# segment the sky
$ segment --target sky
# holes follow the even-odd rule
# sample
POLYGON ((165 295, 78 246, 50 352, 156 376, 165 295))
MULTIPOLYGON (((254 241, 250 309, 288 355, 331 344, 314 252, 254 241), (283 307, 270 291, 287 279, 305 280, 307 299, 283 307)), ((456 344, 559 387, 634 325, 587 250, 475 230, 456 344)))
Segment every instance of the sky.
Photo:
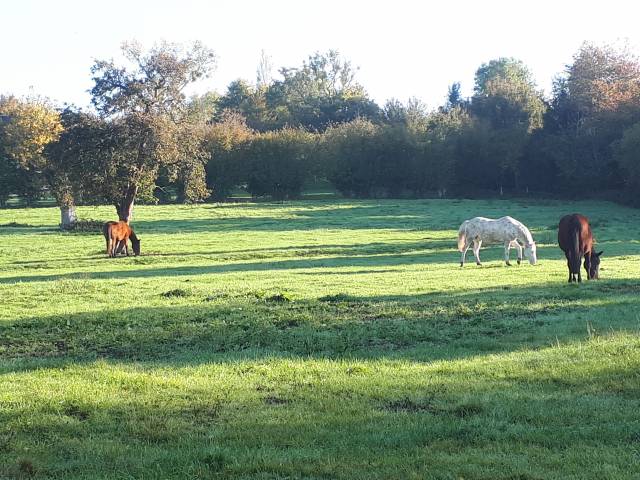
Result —
POLYGON ((279 67, 297 67, 312 53, 336 49, 358 69, 357 80, 380 105, 392 97, 404 101, 416 96, 432 109, 444 103, 448 86, 455 81, 462 82, 463 94, 471 95, 474 73, 481 64, 500 57, 514 57, 523 61, 531 71, 538 86, 549 94, 553 77, 562 71, 584 41, 613 44, 627 42, 634 52, 640 53, 640 28, 636 25, 640 6, 633 1, 513 0, 458 1, 360 0, 218 0, 136 0, 100 2, 88 0, 5 0, 2 4, 2 27, 0 31, 0 93, 19 95, 35 94, 47 97, 58 104, 69 103, 85 108, 90 102, 88 91, 91 87, 90 67, 96 59, 119 59, 121 42, 135 40, 148 48, 160 40, 187 44, 198 39, 217 53, 217 67, 212 76, 194 87, 194 92, 216 91, 223 93, 231 81, 241 77, 254 83, 262 49, 270 57, 276 78, 279 67))

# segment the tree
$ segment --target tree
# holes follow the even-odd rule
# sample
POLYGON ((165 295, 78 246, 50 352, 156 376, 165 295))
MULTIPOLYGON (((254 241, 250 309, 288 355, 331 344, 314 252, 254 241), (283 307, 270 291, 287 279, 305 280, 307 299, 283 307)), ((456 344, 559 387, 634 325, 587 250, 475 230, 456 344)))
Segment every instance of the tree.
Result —
POLYGON ((268 196, 277 200, 292 199, 300 196, 303 184, 312 174, 312 160, 314 141, 314 135, 302 129, 285 128, 280 130, 258 134, 251 138, 244 150, 245 157, 249 167, 247 182, 247 190, 255 197, 268 196))
POLYGON ((505 183, 516 188, 519 188, 519 166, 531 133, 542 126, 545 105, 540 92, 536 90, 531 74, 521 61, 511 58, 501 58, 481 65, 476 72, 474 94, 470 108, 474 114, 488 123, 491 127, 489 140, 490 156, 497 160, 496 185, 501 191, 505 183))
POLYGON ((488 121, 473 115, 462 126, 458 136, 456 145, 455 182, 458 191, 466 195, 473 194, 476 190, 493 189, 498 181, 500 174, 496 159, 493 154, 491 145, 493 129, 488 121))
POLYGON ((619 163, 625 175, 625 186, 630 200, 636 205, 640 205, 638 193, 640 189, 640 123, 636 123, 625 130, 621 139, 615 142, 613 147, 615 160, 619 163))
POLYGON ((576 179, 583 189, 588 186, 591 173, 596 172, 605 180, 603 187, 616 188, 623 186, 623 182, 611 148, 614 143, 621 138, 625 129, 640 120, 640 61, 625 48, 617 49, 610 46, 597 46, 585 43, 580 48, 566 72, 566 91, 561 105, 567 113, 568 122, 563 125, 562 133, 572 140, 574 150, 573 157, 576 161, 572 164, 561 163, 565 177, 576 179))
POLYGON ((94 167, 98 148, 94 147, 101 138, 100 119, 95 115, 85 113, 71 108, 67 108, 61 112, 61 121, 64 129, 57 141, 49 143, 46 148, 46 157, 48 161, 46 175, 61 209, 61 224, 63 229, 72 229, 77 220, 75 209, 76 202, 91 203, 90 199, 98 193, 95 188, 96 180, 100 178, 94 167))
POLYGON ((357 119, 351 122, 335 125, 327 129, 322 136, 322 152, 324 169, 329 172, 329 179, 338 190, 346 196, 365 197, 373 195, 375 187, 378 168, 376 164, 377 142, 381 127, 365 119, 357 119))
POLYGON ((224 121, 224 115, 230 111, 236 112, 242 115, 250 128, 259 131, 266 131, 275 127, 271 112, 269 112, 266 103, 266 87, 254 87, 244 80, 238 79, 230 83, 224 95, 219 98, 217 105, 217 113, 214 117, 214 121, 224 121))
POLYGON ((406 124, 407 118, 407 109, 403 103, 399 100, 395 98, 390 98, 392 99, 387 100, 383 108, 382 107, 381 115, 384 122, 393 125, 397 125, 406 124))
POLYGON ((63 131, 63 126, 60 114, 47 100, 37 97, 18 99, 14 97, 0 97, 0 114, 5 119, 0 126, 0 144, 2 148, 0 168, 0 181, 16 193, 24 195, 28 200, 42 196, 43 187, 47 184, 61 209, 61 224, 63 228, 71 228, 75 222, 75 204, 66 165, 54 161, 46 152, 48 146, 55 143, 63 131))
POLYGON ((625 130, 640 120, 640 61, 625 48, 616 48, 585 43, 580 48, 563 74, 554 80, 553 96, 544 119, 544 128, 540 134, 536 134, 527 156, 536 171, 545 173, 536 180, 544 189, 557 188, 561 185, 564 192, 577 193, 594 189, 593 178, 597 176, 599 189, 619 190, 625 186, 625 171, 621 164, 623 156, 615 155, 614 147, 622 137, 625 130))
POLYGON ((273 79, 272 74, 273 67, 271 59, 266 53, 265 50, 261 50, 261 54, 256 72, 256 86, 257 90, 267 89, 271 83, 273 79))
POLYGON ((617 48, 607 45, 599 46, 589 43, 584 43, 575 55, 572 64, 566 69, 567 81, 567 88, 571 98, 579 112, 586 117, 597 112, 618 110, 622 107, 634 104, 640 97, 640 65, 637 57, 625 47, 617 48))
POLYGON ((450 110, 459 107, 463 106, 464 102, 461 91, 461 86, 460 82, 453 82, 448 89, 447 97, 447 101, 445 105, 444 110, 450 110))
POLYGON ((342 58, 337 51, 332 50, 326 53, 314 53, 298 68, 283 68, 279 71, 283 78, 272 83, 266 92, 267 107, 272 112, 276 126, 300 126, 312 131, 323 131, 331 124, 347 122, 359 117, 374 118, 379 117, 379 107, 368 97, 364 88, 355 81, 356 70, 348 60, 342 58))
MULTIPOLYGON (((109 123, 111 132, 117 140, 110 151, 101 151, 100 159, 107 163, 104 196, 115 205, 119 218, 128 222, 131 218, 134 201, 141 190, 146 194, 153 191, 154 183, 162 166, 176 171, 185 168, 199 156, 197 135, 201 130, 193 127, 194 118, 190 116, 184 92, 190 84, 209 75, 215 65, 215 56, 211 50, 196 42, 186 52, 176 44, 162 43, 144 54, 137 43, 125 43, 122 48, 124 56, 133 66, 129 68, 117 66, 113 61, 98 60, 91 68, 94 85, 91 91, 92 102, 103 119, 109 123)), ((203 167, 198 174, 204 174, 203 167)))
POLYGON ((219 121, 207 126, 205 137, 205 147, 208 154, 208 162, 206 166, 207 187, 212 190, 212 197, 217 200, 223 200, 229 197, 233 188, 242 183, 246 184, 248 176, 248 167, 245 153, 246 147, 255 133, 247 124, 246 119, 238 112, 228 110, 223 112, 219 121))
POLYGON ((219 109, 220 95, 215 92, 208 92, 201 95, 193 95, 188 102, 187 109, 189 118, 199 123, 205 123, 211 120, 218 113, 219 109))
POLYGON ((421 173, 427 180, 422 188, 423 192, 428 189, 437 191, 439 197, 444 197, 455 183, 455 171, 456 165, 459 160, 459 146, 461 135, 468 126, 470 121, 469 113, 461 106, 438 110, 429 116, 427 129, 424 135, 423 160, 421 167, 421 173))

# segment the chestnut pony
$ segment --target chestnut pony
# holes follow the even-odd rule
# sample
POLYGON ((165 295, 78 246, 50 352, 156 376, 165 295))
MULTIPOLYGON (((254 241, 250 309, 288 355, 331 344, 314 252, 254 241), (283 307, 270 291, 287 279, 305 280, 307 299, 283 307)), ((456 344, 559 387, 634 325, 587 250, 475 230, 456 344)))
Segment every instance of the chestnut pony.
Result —
POLYGON ((569 283, 576 281, 577 275, 577 282, 582 282, 580 267, 584 255, 584 267, 587 273, 587 279, 599 279, 599 274, 600 256, 604 252, 594 253, 594 240, 590 226, 587 218, 580 214, 572 214, 562 217, 559 223, 558 236, 559 246, 564 252, 567 259, 567 263, 569 270, 569 283))
POLYGON ((114 257, 123 250, 128 257, 129 254, 127 242, 130 238, 131 240, 133 251, 136 256, 140 254, 140 240, 135 234, 132 228, 124 221, 112 221, 104 223, 103 227, 103 232, 106 242, 107 253, 110 257, 114 257))

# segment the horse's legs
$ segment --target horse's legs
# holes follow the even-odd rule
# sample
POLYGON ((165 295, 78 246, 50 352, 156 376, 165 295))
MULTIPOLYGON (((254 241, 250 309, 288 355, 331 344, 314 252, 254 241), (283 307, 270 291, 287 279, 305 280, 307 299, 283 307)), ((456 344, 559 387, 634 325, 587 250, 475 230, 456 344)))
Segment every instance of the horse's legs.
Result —
POLYGON ((520 265, 522 261, 523 257, 523 249, 521 245, 515 240, 512 242, 512 246, 514 246, 517 250, 518 254, 517 261, 518 265, 520 265))
POLYGON ((461 254, 461 259, 460 266, 463 267, 466 260, 466 254, 468 250, 470 247, 470 242, 469 244, 466 240, 465 243, 465 244, 461 254))
POLYGON ((482 240, 474 239, 474 244, 473 251, 476 261, 477 265, 481 265, 480 257, 479 256, 479 252, 482 242, 482 240))
POLYGON ((124 251, 127 257, 128 255, 129 257, 128 244, 127 239, 125 239, 122 241, 124 245, 124 251))
POLYGON ((580 283, 582 282, 581 273, 580 267, 579 269, 578 267, 577 276, 578 280, 576 280, 580 283))
POLYGON ((578 281, 580 283, 582 282, 581 275, 581 269, 582 259, 582 255, 578 255, 577 267, 577 271, 578 281))
POLYGON ((511 245, 511 241, 506 241, 504 245, 505 255, 505 261, 507 266, 511 266, 509 257, 511 245))
POLYGON ((114 245, 115 241, 114 239, 110 237, 109 239, 108 246, 108 252, 107 252, 109 257, 113 257, 114 255, 114 245))

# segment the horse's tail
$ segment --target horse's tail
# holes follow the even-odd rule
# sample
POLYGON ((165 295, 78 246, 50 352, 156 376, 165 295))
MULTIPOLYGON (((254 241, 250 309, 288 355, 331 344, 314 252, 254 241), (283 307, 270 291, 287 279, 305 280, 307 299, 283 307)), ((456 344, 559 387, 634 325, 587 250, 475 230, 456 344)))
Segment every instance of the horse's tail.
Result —
POLYGON ((580 242, 581 230, 578 228, 576 228, 572 239, 573 243, 572 249, 573 253, 573 260, 572 265, 573 273, 579 273, 580 271, 581 256, 580 253, 580 242))
POLYGON ((110 248, 111 240, 110 238, 112 222, 107 222, 103 224, 102 231, 106 242, 106 246, 107 254, 111 253, 110 252, 110 248))
POLYGON ((103 224, 102 231, 105 238, 106 239, 108 240, 110 232, 110 230, 111 222, 107 222, 103 224))
POLYGON ((466 244, 466 222, 464 222, 460 227, 458 234, 458 251, 461 252, 463 251, 466 244))

